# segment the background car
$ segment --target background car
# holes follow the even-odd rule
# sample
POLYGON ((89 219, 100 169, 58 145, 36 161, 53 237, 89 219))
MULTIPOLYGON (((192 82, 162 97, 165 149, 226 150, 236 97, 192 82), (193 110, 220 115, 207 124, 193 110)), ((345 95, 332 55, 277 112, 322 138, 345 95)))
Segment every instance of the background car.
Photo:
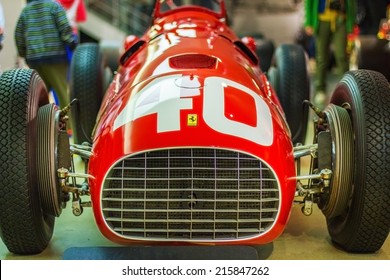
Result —
POLYGON ((390 4, 387 9, 387 18, 383 18, 380 22, 379 26, 375 34, 366 33, 360 34, 356 34, 353 39, 353 49, 351 57, 351 69, 368 69, 380 72, 390 81, 390 64, 387 62, 390 61, 390 4))

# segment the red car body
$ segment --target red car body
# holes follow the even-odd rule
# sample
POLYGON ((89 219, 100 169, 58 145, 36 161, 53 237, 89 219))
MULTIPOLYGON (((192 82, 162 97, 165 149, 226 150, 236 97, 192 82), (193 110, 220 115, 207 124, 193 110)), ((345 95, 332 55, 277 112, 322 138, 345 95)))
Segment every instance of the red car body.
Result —
MULTIPOLYGON (((195 6, 186 6, 166 12, 159 12, 157 3, 154 22, 142 38, 133 41, 129 49, 138 44, 137 49, 120 66, 103 100, 95 131, 88 173, 94 176, 89 182, 94 213, 99 229, 107 238, 120 243, 147 242, 151 241, 181 243, 233 244, 260 244, 269 243, 281 234, 288 219, 294 196, 296 180, 292 143, 285 117, 275 93, 259 68, 253 52, 243 44, 225 22, 226 15, 195 6), (129 198, 107 194, 110 187, 105 188, 105 184, 112 173, 112 169, 127 158, 156 151, 177 149, 224 150, 244 154, 262 164, 273 179, 273 189, 267 193, 260 184, 251 196, 240 195, 238 184, 233 190, 233 198, 219 198, 226 201, 227 206, 214 206, 216 215, 220 214, 221 218, 201 217, 214 209, 207 206, 199 207, 202 203, 219 204, 218 194, 211 194, 203 199, 199 195, 204 192, 199 185, 192 189, 181 185, 176 192, 184 192, 186 197, 177 198, 177 193, 171 197, 167 194, 161 194, 173 203, 196 204, 185 209, 177 209, 167 201, 157 203, 158 198, 150 189, 151 198, 143 201, 141 206, 132 206, 133 210, 142 212, 141 218, 121 218, 122 222, 114 221, 128 212, 119 206, 115 210, 121 212, 119 216, 111 212, 114 203, 110 199, 133 205, 138 199, 135 194, 129 198), (271 211, 262 218, 261 210, 252 209, 255 203, 266 203, 267 199, 273 201, 272 206, 264 212, 271 211), (134 233, 131 227, 140 223, 145 227, 144 233, 134 233), (154 203, 168 209, 140 209, 154 203), (156 218, 147 211, 160 212, 166 219, 156 218), (224 223, 230 225, 224 234, 217 234, 224 223), (167 234, 171 231, 184 231, 183 236, 167 234), (173 215, 177 211, 182 211, 184 216, 180 219, 173 215), (224 216, 227 211, 232 211, 237 218, 234 223, 230 212, 224 216), (248 203, 248 210, 238 205, 248 203), (203 228, 195 229, 200 224, 208 225, 203 228), (247 233, 239 233, 250 227, 247 233), (184 226, 175 226, 180 221, 184 226), (263 219, 267 225, 262 228, 263 219), (259 229, 252 228, 255 223, 259 229)), ((224 178, 215 178, 204 193, 216 192, 215 182, 224 178)), ((226 181, 239 180, 240 172, 232 171, 234 175, 226 181)), ((257 181, 267 180, 259 175, 257 181)), ((248 177, 242 182, 254 180, 248 177)), ((139 186, 149 182, 147 178, 139 186)), ((228 169, 220 172, 230 173, 228 169)))

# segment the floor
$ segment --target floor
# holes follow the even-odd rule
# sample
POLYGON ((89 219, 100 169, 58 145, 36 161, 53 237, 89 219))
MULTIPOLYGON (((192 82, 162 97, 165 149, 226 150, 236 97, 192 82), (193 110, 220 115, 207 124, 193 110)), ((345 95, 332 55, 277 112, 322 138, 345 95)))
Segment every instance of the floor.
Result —
MULTIPOLYGON (((349 254, 336 248, 332 245, 327 232, 325 220, 320 210, 316 208, 312 216, 306 217, 301 212, 300 207, 293 207, 290 219, 284 232, 280 237, 270 244, 256 248, 257 249, 258 259, 275 260, 390 260, 390 238, 387 239, 381 250, 374 254, 349 254)), ((9 253, 2 242, 0 244, 0 259, 9 260, 31 259, 32 260, 59 260, 63 259, 64 253, 68 248, 99 247, 117 247, 118 245, 111 242, 106 239, 101 235, 96 226, 93 218, 91 209, 85 209, 83 214, 78 217, 74 217, 70 208, 64 210, 62 215, 57 219, 53 238, 45 251, 38 255, 26 256, 20 256, 9 253)), ((176 247, 172 247, 168 249, 174 251, 176 247)), ((240 256, 240 258, 245 258, 245 256, 240 256)))

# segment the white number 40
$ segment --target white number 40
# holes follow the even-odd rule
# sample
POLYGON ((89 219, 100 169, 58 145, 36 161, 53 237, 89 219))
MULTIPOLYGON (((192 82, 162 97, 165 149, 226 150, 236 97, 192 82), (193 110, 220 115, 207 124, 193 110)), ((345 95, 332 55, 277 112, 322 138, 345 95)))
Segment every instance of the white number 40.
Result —
MULTIPOLYGON (((250 89, 236 82, 220 77, 209 77, 205 79, 203 89, 203 119, 209 127, 221 133, 238 137, 266 146, 271 145, 273 140, 273 128, 271 112, 267 104, 260 96, 250 89), (256 125, 252 126, 225 117, 225 88, 232 87, 239 90, 244 94, 250 95, 253 99, 255 108, 248 108, 248 110, 255 110, 256 114, 256 125)), ((157 133, 180 130, 180 114, 181 110, 189 110, 193 108, 193 102, 192 97, 200 95, 200 86, 183 90, 183 88, 179 83, 183 80, 181 75, 174 75, 157 78, 137 93, 132 96, 124 108, 118 115, 114 122, 114 130, 130 122, 142 117, 153 114, 157 114, 157 133)))

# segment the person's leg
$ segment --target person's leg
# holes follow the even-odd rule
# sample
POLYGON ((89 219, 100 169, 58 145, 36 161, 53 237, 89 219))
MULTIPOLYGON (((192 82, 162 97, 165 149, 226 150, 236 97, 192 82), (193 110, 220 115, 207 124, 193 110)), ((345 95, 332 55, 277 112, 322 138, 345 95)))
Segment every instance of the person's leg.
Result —
POLYGON ((316 50, 315 54, 316 56, 316 75, 315 88, 316 92, 326 92, 326 77, 328 69, 329 56, 330 38, 331 34, 330 27, 330 23, 321 21, 319 23, 319 29, 316 35, 315 34, 316 40, 316 50))
POLYGON ((346 51, 347 45, 347 40, 346 27, 344 21, 340 20, 337 24, 336 29, 333 36, 333 44, 336 63, 337 69, 337 75, 342 76, 345 72, 349 70, 349 58, 346 51))
MULTIPOLYGON (((45 83, 48 90, 54 90, 55 93, 59 102, 58 107, 62 108, 66 106, 70 103, 70 100, 68 88, 68 82, 67 77, 69 68, 67 63, 60 63, 58 64, 45 64, 34 67, 37 71, 45 83)), ((67 126, 68 134, 72 136, 72 125, 71 121, 67 121, 67 126)))
POLYGON ((59 102, 59 107, 64 107, 69 104, 68 81, 67 82, 68 68, 68 63, 59 63, 57 64, 45 64, 39 65, 34 67, 37 71, 45 83, 46 87, 50 90, 54 90, 58 98, 59 102))

